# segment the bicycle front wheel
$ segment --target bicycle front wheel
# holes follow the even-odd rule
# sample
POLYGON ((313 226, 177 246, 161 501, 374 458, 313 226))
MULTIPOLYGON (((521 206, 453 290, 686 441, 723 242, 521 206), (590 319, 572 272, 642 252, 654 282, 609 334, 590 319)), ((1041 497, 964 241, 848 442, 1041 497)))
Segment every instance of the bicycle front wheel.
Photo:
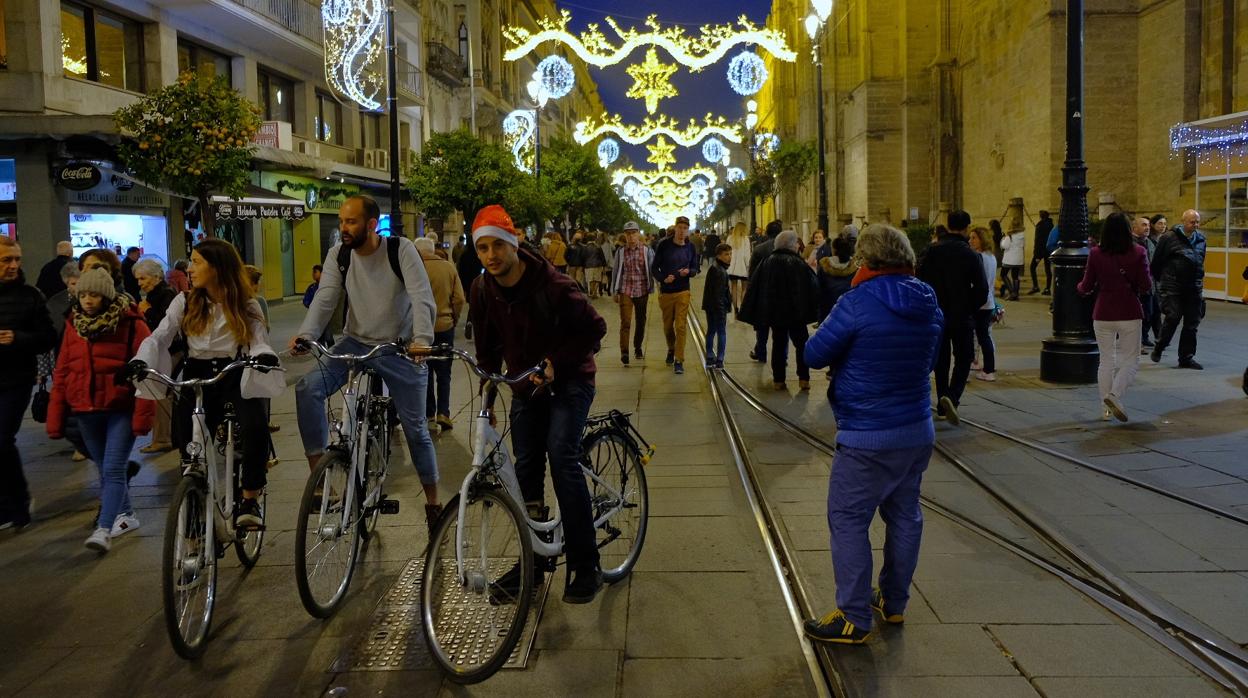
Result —
POLYGON ((345 597, 352 577, 360 546, 360 497, 347 497, 348 482, 353 475, 350 461, 339 451, 327 451, 313 471, 307 482, 300 506, 296 528, 295 568, 298 591, 304 607, 315 618, 327 618, 335 612, 345 597))
POLYGON ((519 641, 534 594, 534 562, 528 528, 520 509, 511 499, 493 488, 473 493, 466 506, 464 520, 459 522, 459 496, 450 499, 433 531, 422 576, 421 613, 424 634, 433 658, 453 682, 468 684, 488 679, 506 663, 519 641), (458 573, 456 529, 462 525, 462 547, 459 558, 463 564, 463 574, 458 573))
POLYGON ((184 477, 178 485, 168 512, 163 544, 162 569, 162 593, 166 628, 175 652, 186 660, 200 657, 205 650, 213 613, 218 568, 216 553, 208 543, 208 532, 212 522, 212 508, 204 481, 197 477, 184 477))
POLYGON ((648 519, 648 490, 639 455, 630 440, 613 430, 604 430, 590 436, 584 447, 586 458, 584 466, 597 478, 586 476, 591 498, 593 519, 597 521, 606 514, 610 516, 597 527, 595 533, 600 555, 604 581, 614 584, 626 577, 638 560, 646 534, 648 519))

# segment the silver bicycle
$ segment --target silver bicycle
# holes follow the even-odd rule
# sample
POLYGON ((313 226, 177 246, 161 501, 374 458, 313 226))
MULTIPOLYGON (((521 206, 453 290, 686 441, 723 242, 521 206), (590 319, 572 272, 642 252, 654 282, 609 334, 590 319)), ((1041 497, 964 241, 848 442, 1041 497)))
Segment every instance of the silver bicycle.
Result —
MULTIPOLYGON (((241 562, 247 568, 254 566, 260 557, 264 536, 264 528, 238 529, 235 524, 236 507, 241 501, 241 469, 237 467, 241 457, 238 422, 232 406, 228 404, 215 431, 211 429, 204 408, 203 389, 221 381, 232 372, 246 368, 263 371, 283 370, 249 358, 232 362, 213 378, 178 380, 148 367, 133 368, 132 375, 135 381, 151 378, 177 391, 191 389, 196 397, 191 419, 192 433, 182 465, 183 476, 176 489, 168 512, 163 544, 162 569, 162 593, 167 632, 177 654, 186 659, 199 658, 205 650, 215 605, 218 562, 232 543, 241 562)), ((262 489, 257 500, 263 513, 266 502, 266 492, 262 489)))
MULTIPOLYGON (((544 363, 511 378, 482 370, 469 354, 446 345, 430 348, 430 360, 462 359, 484 383, 484 406, 474 421, 472 466, 455 497, 448 502, 431 535, 422 577, 421 620, 431 655, 454 682, 475 683, 491 676, 508 660, 520 638, 535 591, 535 567, 563 554, 564 538, 560 516, 547 517, 539 504, 534 517, 529 516, 504 436, 493 427, 491 414, 501 385, 516 385, 545 370, 544 363)), ((589 491, 604 580, 612 584, 625 578, 638 560, 646 531, 648 511, 646 480, 642 467, 654 452, 628 420, 628 415, 614 412, 589 419, 582 440, 582 469, 589 491)))
POLYGON ((299 339, 297 348, 314 350, 321 357, 346 362, 349 375, 342 392, 342 407, 338 418, 331 420, 332 442, 308 478, 301 501, 295 538, 295 566, 298 591, 305 609, 314 617, 327 618, 335 612, 346 596, 361 549, 361 541, 371 538, 380 514, 398 514, 400 502, 387 498, 383 488, 388 474, 392 435, 391 400, 380 377, 367 367, 367 362, 379 356, 406 355, 403 342, 381 343, 364 355, 336 354, 315 341, 299 339))

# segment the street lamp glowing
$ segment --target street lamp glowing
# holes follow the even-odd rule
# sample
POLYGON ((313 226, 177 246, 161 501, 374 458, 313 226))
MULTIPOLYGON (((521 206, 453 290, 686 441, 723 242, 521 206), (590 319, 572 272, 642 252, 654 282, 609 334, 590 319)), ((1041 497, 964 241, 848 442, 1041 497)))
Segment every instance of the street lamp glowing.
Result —
POLYGON ((746 126, 747 130, 753 130, 756 125, 758 121, 758 117, 756 113, 751 112, 747 115, 746 120, 746 126))
POLYGON ((821 21, 814 13, 806 17, 804 21, 806 31, 811 40, 813 41, 817 38, 821 25, 821 21))
POLYGON ((827 21, 831 14, 833 4, 832 0, 812 0, 812 6, 821 23, 827 21))

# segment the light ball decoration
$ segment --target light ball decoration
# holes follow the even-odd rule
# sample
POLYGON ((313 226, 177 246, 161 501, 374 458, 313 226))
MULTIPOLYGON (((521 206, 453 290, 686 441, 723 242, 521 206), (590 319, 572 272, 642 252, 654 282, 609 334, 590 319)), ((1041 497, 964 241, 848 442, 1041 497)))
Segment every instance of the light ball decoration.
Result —
POLYGON ((575 72, 571 64, 565 59, 557 55, 551 55, 539 62, 536 69, 536 77, 551 99, 558 99, 564 97, 571 91, 575 83, 575 72))
POLYGON ((755 150, 761 152, 774 152, 779 148, 780 140, 776 134, 772 133, 757 133, 755 137, 755 150))
POLYGON ((744 170, 738 167, 731 167, 727 169, 726 180, 731 183, 744 180, 746 176, 744 170))
POLYGON ((618 158, 620 154, 620 150, 619 143, 613 139, 607 138, 600 142, 597 148, 597 153, 600 161, 604 166, 615 162, 618 158))
POLYGON ((735 56, 730 62, 727 73, 729 84, 736 93, 745 96, 755 95, 760 91, 768 78, 768 72, 763 60, 751 51, 745 51, 735 56))
POLYGON ((713 164, 721 162, 727 151, 723 143, 716 138, 707 138, 702 145, 702 156, 709 162, 713 164))
POLYGON ((512 152, 517 169, 527 172, 532 172, 534 156, 533 149, 536 126, 531 110, 522 110, 511 111, 503 122, 504 142, 512 152))

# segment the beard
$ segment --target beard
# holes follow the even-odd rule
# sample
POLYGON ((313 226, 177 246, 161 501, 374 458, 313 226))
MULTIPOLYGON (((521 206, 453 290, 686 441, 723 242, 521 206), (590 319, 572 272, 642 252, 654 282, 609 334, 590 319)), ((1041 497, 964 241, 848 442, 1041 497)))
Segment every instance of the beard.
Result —
POLYGON ((368 238, 367 231, 359 234, 353 233, 340 233, 340 239, 342 246, 352 250, 360 248, 368 238))

